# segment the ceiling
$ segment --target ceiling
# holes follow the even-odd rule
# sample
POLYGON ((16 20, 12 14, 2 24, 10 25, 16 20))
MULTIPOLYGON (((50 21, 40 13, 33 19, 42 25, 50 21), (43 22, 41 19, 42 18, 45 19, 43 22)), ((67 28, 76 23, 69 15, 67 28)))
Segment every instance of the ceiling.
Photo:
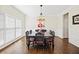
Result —
MULTIPOLYGON (((42 9, 43 13, 43 15, 54 15, 58 14, 62 12, 66 9, 70 7, 70 5, 43 5, 42 9)), ((15 5, 16 9, 17 8, 25 14, 31 16, 36 16, 37 14, 37 17, 40 13, 40 6, 38 5, 15 5)))

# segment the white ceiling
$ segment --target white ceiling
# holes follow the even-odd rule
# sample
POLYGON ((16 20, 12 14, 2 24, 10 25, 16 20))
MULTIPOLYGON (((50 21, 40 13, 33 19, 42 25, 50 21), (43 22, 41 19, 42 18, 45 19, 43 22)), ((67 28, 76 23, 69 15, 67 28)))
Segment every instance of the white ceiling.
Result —
MULTIPOLYGON (((44 15, 54 15, 58 14, 62 12, 66 9, 70 7, 70 5, 43 5, 43 10, 42 10, 44 15)), ((38 5, 15 5, 16 9, 17 8, 25 14, 31 16, 36 16, 37 14, 37 17, 40 13, 40 6, 38 5)))

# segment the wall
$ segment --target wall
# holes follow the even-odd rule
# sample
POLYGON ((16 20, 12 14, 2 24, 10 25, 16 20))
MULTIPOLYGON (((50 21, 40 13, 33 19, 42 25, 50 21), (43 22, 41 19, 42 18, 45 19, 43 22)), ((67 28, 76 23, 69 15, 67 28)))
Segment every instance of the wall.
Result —
POLYGON ((63 39, 63 22, 62 24, 63 20, 63 15, 67 13, 69 13, 69 21, 68 19, 69 25, 69 42, 73 44, 78 47, 79 47, 79 24, 74 25, 73 23, 72 25, 72 16, 75 15, 79 14, 79 6, 73 6, 68 9, 64 11, 60 14, 59 13, 59 18, 58 18, 60 21, 61 26, 60 24, 59 26, 61 30, 60 29, 61 32, 59 33, 62 33, 61 36, 63 39))
POLYGON ((69 11, 69 15, 70 13, 69 18, 69 38, 70 40, 68 41, 75 45, 79 47, 79 24, 75 25, 72 24, 72 16, 78 14, 79 14, 79 6, 74 6, 76 7, 71 8, 71 11, 69 11))
POLYGON ((35 30, 36 26, 36 21, 37 17, 33 16, 28 16, 27 14, 26 19, 26 30, 31 30, 29 29, 35 30))
POLYGON ((57 30, 58 26, 58 23, 57 25, 58 21, 57 15, 49 15, 47 16, 46 17, 45 25, 46 29, 50 30, 50 29, 54 31, 55 31, 55 35, 58 35, 58 28, 57 30))
POLYGON ((57 21, 58 26, 57 27, 57 36, 61 37, 62 39, 63 37, 63 19, 61 14, 60 14, 56 17, 58 18, 57 21))

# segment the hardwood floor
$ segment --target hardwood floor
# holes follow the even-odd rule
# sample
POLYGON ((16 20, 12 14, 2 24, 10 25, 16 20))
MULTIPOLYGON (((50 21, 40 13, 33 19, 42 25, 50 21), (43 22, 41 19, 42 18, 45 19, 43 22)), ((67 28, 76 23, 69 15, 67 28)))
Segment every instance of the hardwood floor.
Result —
POLYGON ((4 49, 0 51, 0 54, 79 54, 79 48, 69 43, 68 43, 67 39, 62 39, 58 37, 55 37, 54 42, 54 47, 52 50, 51 48, 47 49, 36 49, 31 47, 28 51, 26 44, 26 40, 24 36, 23 38, 22 38, 18 41, 11 45, 6 48, 4 48, 4 49))

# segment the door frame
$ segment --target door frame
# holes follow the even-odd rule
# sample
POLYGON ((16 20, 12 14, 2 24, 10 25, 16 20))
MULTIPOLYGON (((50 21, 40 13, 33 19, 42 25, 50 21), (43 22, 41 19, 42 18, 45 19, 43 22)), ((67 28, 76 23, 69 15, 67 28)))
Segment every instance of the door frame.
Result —
POLYGON ((69 39, 69 13, 68 12, 64 14, 63 15, 63 38, 65 39, 69 39), (67 18, 66 19, 66 17, 67 17, 67 18))

